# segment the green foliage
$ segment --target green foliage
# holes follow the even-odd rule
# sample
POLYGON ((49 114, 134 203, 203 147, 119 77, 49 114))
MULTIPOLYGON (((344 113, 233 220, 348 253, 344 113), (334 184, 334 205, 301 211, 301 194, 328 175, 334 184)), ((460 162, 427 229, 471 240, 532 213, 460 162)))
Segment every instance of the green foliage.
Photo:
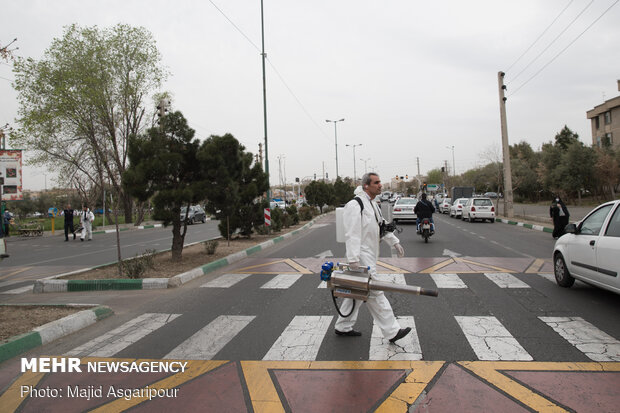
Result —
POLYGON ((555 135, 555 146, 562 150, 562 151, 566 151, 570 145, 574 144, 579 142, 579 135, 574 133, 565 125, 563 129, 559 133, 555 135))
POLYGON ((271 210, 271 229, 275 232, 280 232, 284 224, 284 213, 281 208, 275 208, 271 210))
POLYGON ((185 231, 181 234, 181 222, 180 215, 181 207, 199 203, 205 196, 205 187, 209 184, 206 180, 203 166, 197 158, 199 142, 194 136, 194 130, 188 127, 187 122, 180 112, 172 112, 162 119, 162 128, 150 128, 145 135, 131 137, 129 141, 128 155, 130 160, 130 166, 123 175, 123 182, 127 192, 142 201, 151 200, 154 210, 154 219, 160 220, 166 225, 172 224, 173 228, 172 255, 174 260, 181 260, 185 231))
POLYGON ((439 184, 443 182, 444 176, 444 175, 439 168, 438 168, 430 170, 427 174, 427 183, 430 184, 439 184))
POLYGON ((111 28, 83 27, 74 24, 65 28, 62 38, 53 40, 41 60, 18 58, 14 64, 15 88, 18 94, 18 120, 20 127, 11 137, 12 145, 29 150, 31 162, 57 172, 60 177, 70 177, 60 185, 79 188, 87 202, 99 197, 104 182, 110 182, 116 199, 120 199, 127 223, 132 219, 132 199, 123 192, 121 176, 128 166, 126 148, 129 137, 143 129, 149 120, 150 104, 147 100, 149 95, 159 88, 166 75, 152 35, 146 29, 120 24, 111 28))
POLYGON ((211 136, 202 145, 198 154, 198 161, 206 167, 205 176, 209 184, 205 188, 205 195, 207 200, 206 209, 218 219, 223 222, 228 218, 229 226, 219 226, 222 236, 226 238, 238 230, 244 235, 249 236, 253 228, 257 223, 257 207, 254 203, 255 199, 267 191, 268 187, 267 177, 259 163, 253 163, 253 154, 245 151, 245 147, 229 133, 223 136, 211 136))
POLYGON ((343 181, 341 177, 338 177, 333 185, 334 195, 334 201, 335 205, 343 205, 345 204, 354 197, 354 189, 352 181, 348 178, 343 181))
POLYGON ((295 205, 291 205, 286 207, 286 214, 289 218, 290 221, 290 225, 296 225, 298 224, 300 220, 297 207, 295 205))
POLYGON ((334 203, 335 199, 334 189, 333 186, 326 183, 322 181, 313 181, 308 185, 306 186, 305 191, 307 202, 311 205, 318 206, 322 213, 324 205, 329 205, 334 203))
POLYGON ((142 255, 138 254, 134 257, 130 259, 124 260, 121 263, 122 272, 124 276, 135 279, 142 278, 142 275, 148 270, 154 267, 154 258, 157 251, 151 249, 147 249, 142 255))

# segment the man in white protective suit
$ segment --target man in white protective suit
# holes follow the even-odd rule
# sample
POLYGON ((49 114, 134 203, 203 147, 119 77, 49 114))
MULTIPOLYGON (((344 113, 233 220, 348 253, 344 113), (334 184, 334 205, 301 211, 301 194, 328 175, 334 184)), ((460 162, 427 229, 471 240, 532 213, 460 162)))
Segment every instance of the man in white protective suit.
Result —
MULTIPOLYGON (((361 199, 363 206, 355 199, 348 202, 344 208, 343 219, 346 243, 346 257, 351 269, 369 266, 369 273, 372 279, 376 276, 376 265, 379 254, 380 226, 384 221, 379 207, 374 200, 376 196, 381 194, 382 186, 379 176, 375 173, 370 172, 363 175, 361 191, 356 190, 356 197, 361 199)), ((394 314, 389 302, 382 291, 371 290, 367 302, 368 308, 384 337, 393 343, 404 337, 411 331, 411 327, 401 328, 394 314)), ((364 301, 347 298, 342 301, 340 310, 341 314, 349 314, 355 301, 355 307, 349 317, 339 316, 335 324, 335 333, 340 336, 361 336, 361 333, 353 329, 357 319, 359 310, 364 301)), ((386 232, 382 239, 396 249, 399 257, 404 256, 404 251, 397 237, 391 232, 386 232)))

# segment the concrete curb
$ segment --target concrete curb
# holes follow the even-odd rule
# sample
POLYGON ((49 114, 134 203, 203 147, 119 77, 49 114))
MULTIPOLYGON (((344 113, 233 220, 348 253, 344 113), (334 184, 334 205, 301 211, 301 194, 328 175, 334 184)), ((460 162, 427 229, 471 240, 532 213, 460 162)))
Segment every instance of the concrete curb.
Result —
POLYGON ((549 233, 553 233, 553 228, 546 227, 541 225, 530 224, 526 223, 513 221, 507 219, 499 218, 498 218, 495 220, 510 225, 514 225, 531 229, 545 232, 549 233))
MULTIPOLYGON (((75 332, 109 316, 114 312, 108 307, 104 306, 92 305, 93 308, 84 310, 35 328, 30 332, 9 338, 6 342, 0 344, 0 363, 34 348, 41 346, 57 339, 75 332)), ((52 306, 61 307, 78 307, 89 306, 82 304, 74 304, 58 305, 52 304, 52 306)), ((20 304, 20 306, 31 305, 41 306, 46 304, 20 304)))
MULTIPOLYGON (((280 242, 290 238, 311 227, 317 220, 327 215, 324 214, 310 221, 300 228, 262 243, 193 269, 184 273, 168 278, 121 279, 79 280, 39 279, 34 282, 33 293, 90 291, 157 289, 174 288, 182 285, 194 279, 243 259, 250 255, 271 247, 280 242)), ((78 272, 88 271, 97 267, 82 270, 78 272)))

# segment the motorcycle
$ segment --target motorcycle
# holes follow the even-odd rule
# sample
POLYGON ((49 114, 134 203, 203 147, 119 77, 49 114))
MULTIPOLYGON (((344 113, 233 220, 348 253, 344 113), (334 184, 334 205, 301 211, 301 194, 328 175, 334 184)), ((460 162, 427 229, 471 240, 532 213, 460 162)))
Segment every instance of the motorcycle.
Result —
POLYGON ((420 223, 420 227, 419 232, 422 238, 424 239, 425 243, 428 243, 428 239, 433 235, 434 231, 431 230, 431 223, 429 218, 423 218, 421 222, 420 223))

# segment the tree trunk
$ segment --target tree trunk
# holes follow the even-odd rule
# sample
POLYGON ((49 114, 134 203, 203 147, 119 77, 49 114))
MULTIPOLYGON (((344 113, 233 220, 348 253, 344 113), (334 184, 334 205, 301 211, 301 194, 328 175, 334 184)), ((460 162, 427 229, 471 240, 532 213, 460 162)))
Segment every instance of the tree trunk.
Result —
POLYGON ((183 249, 184 237, 181 233, 181 220, 174 220, 172 226, 172 230, 173 236, 171 253, 173 262, 180 262, 182 259, 182 253, 183 249))
POLYGON ((132 223, 133 223, 133 201, 132 197, 124 192, 122 192, 121 196, 122 196, 125 219, 125 224, 132 223))

